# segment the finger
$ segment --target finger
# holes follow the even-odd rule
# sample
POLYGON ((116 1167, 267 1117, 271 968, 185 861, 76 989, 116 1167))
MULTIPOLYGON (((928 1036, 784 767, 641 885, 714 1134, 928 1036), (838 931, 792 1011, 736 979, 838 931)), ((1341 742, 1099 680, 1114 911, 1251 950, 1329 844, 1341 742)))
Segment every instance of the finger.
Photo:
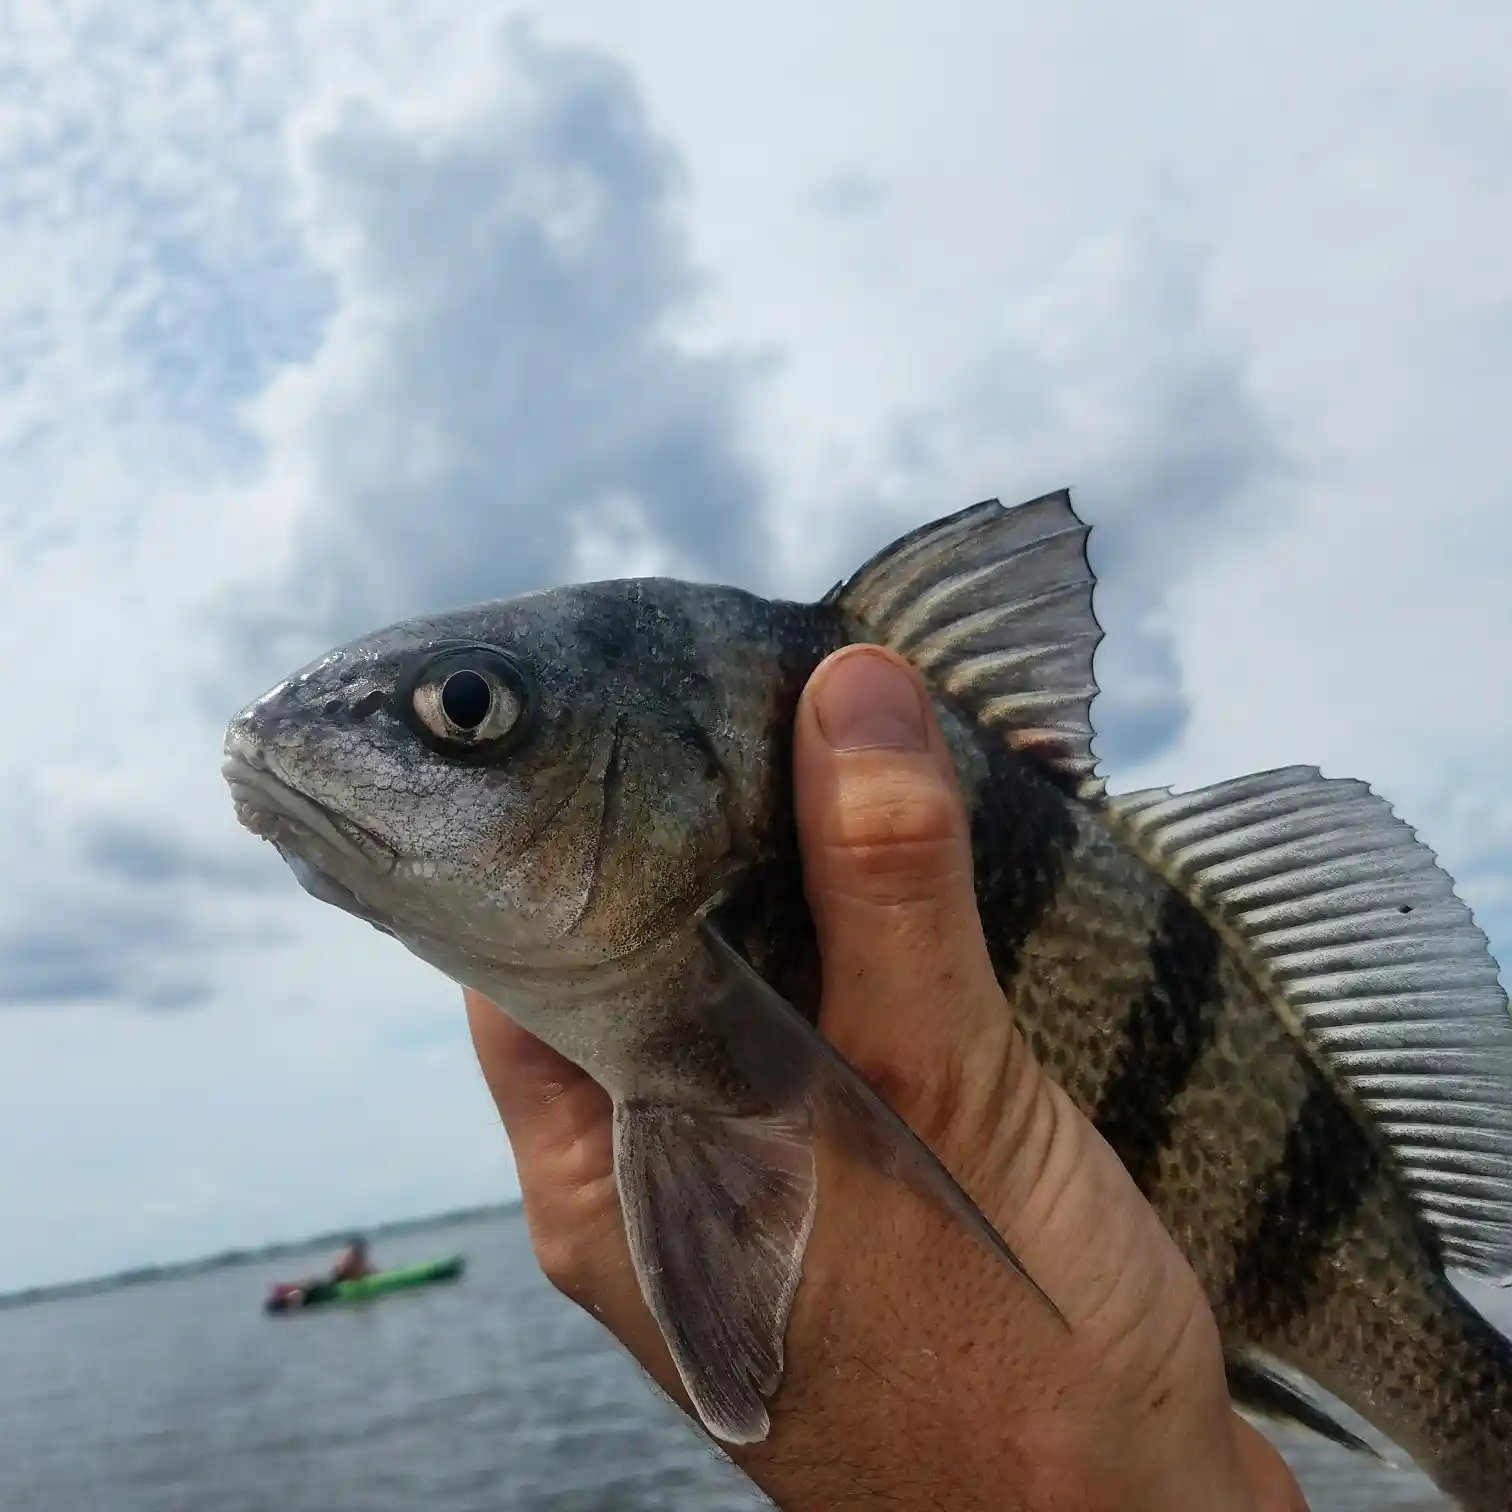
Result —
POLYGON ((481 1070, 502 1118, 515 1158, 524 1209, 538 1265, 554 1287, 600 1319, 622 1342, 662 1386, 687 1406, 662 1337, 642 1298, 632 1269, 613 1169, 612 1101, 586 1073, 520 1026, 483 995, 464 988, 469 1027, 481 1070))
MULTIPOLYGON (((1093 1154, 1067 1099, 1041 1073, 1015 1026, 986 945, 974 884, 971 827, 949 750, 916 670, 879 646, 855 646, 834 654, 809 679, 795 731, 795 786, 808 896, 815 919, 823 974, 822 1029, 973 1195, 1043 1288, 1054 1273, 1058 1304, 1080 1315, 1088 1303, 1066 1284, 1061 1247, 1067 1226, 1092 1221, 1155 1225, 1113 1157, 1093 1154)), ((965 1258, 973 1241, 934 1214, 917 1239, 962 1253, 961 1275, 975 1278, 986 1257, 965 1258)), ((1032 1328, 1052 1326, 1048 1311, 1030 1306, 1032 1328)))
MULTIPOLYGON (((1016 1031, 989 954, 976 898, 970 825, 951 755, 918 675, 903 659, 876 646, 839 651, 814 673, 801 703, 796 734, 795 783, 807 888, 824 968, 824 1029, 968 1185, 983 1193, 1000 1229, 1079 1331, 1071 1342, 1057 1334, 1058 1367, 1048 1374, 1030 1350, 1017 1389, 1027 1397, 1036 1379, 1053 1392, 1072 1379, 1090 1404, 1120 1389, 1119 1369, 1138 1387, 1152 1357, 1177 1375, 1221 1381, 1221 1353, 1195 1277, 1119 1162, 1033 1062, 1016 1031), (1107 1253, 1126 1256, 1114 1286, 1105 1275, 1107 1253)), ((1032 1345, 1045 1318, 1021 1291, 988 1321, 977 1306, 976 1337, 993 1336, 1004 1359, 1032 1345)), ((935 1303, 954 1307, 957 1278, 968 1275, 965 1251, 934 1283, 935 1303)), ((931 1236, 932 1254, 966 1243, 959 1232, 931 1236)), ((1227 1401, 1217 1389, 1190 1397, 1192 1411, 1227 1401)), ((1170 1412, 1160 1421, 1186 1425, 1184 1412, 1170 1412)), ((1159 1448, 1160 1434, 1152 1428, 1147 1447, 1159 1448)))
POLYGON ((575 1166, 573 1186, 605 1175, 611 1167, 611 1105, 606 1094, 579 1068, 513 1021, 486 997, 464 988, 469 1027, 483 1076, 502 1118, 524 1182, 544 1168, 559 1176, 568 1162, 575 1166))
POLYGON ((932 1066, 944 1074, 954 1064, 956 1047, 972 1044, 976 1061, 990 1064, 998 1051, 1007 1060, 1012 1027, 984 940, 974 889, 969 823, 947 747, 916 672, 901 658, 876 646, 855 646, 836 653, 815 672, 800 703, 796 732, 795 785, 808 895, 818 931, 824 975, 824 1028, 837 1044, 885 1084, 897 1073, 932 1066))
POLYGON ((1251 1488, 1256 1512, 1310 1512, 1297 1480, 1277 1448, 1252 1425, 1234 1413, 1232 1418, 1237 1454, 1244 1483, 1251 1488))
POLYGON ((612 1105, 607 1095, 586 1073, 518 1025, 481 994, 464 989, 469 1027, 481 1070, 501 1116, 513 1150, 524 1208, 539 1262, 554 1286, 590 1306, 598 1277, 610 1278, 624 1255, 624 1237, 613 1178, 612 1105))

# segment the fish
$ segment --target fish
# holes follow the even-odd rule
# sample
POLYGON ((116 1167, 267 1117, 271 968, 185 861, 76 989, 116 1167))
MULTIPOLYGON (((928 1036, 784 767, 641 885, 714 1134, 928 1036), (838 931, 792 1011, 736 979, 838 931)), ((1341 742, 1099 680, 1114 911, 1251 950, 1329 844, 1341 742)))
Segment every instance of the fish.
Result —
POLYGON ((614 1100, 614 1172, 636 1275, 699 1420, 718 1441, 764 1439, 817 1198, 815 1142, 833 1139, 959 1222, 1057 1317, 1055 1305, 943 1164, 816 1028, 820 975, 793 814, 792 737, 799 694, 818 663, 845 644, 881 644, 908 659, 926 685, 969 812, 975 892, 994 973, 1032 1052, 1116 1153, 1197 1274, 1218 1321, 1235 1404, 1372 1453, 1327 1397, 1343 1403, 1409 1455, 1469 1512, 1512 1512, 1512 1345, 1458 1293, 1449 1272, 1512 1281, 1512 1016, 1488 942, 1432 851, 1371 786, 1305 766, 1266 770, 1197 789, 1111 792, 1093 750, 1094 655, 1101 641, 1085 524, 1064 489, 1010 508, 989 499, 904 534, 814 603, 766 598, 735 587, 654 577, 576 584, 401 622, 334 649, 248 705, 228 724, 222 765, 241 824, 277 847, 307 892, 374 925, 455 981, 476 989, 593 1077, 614 1100))

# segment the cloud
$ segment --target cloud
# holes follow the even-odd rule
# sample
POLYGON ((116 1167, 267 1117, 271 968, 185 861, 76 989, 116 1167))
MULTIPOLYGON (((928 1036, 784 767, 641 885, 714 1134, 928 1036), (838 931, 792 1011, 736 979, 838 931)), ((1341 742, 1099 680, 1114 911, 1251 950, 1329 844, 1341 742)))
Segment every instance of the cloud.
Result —
POLYGON ((234 884, 258 887, 267 886, 263 870, 251 864, 251 850, 232 855, 154 830, 144 823, 115 815, 102 815, 80 825, 81 854, 84 861, 104 876, 138 887, 158 887, 181 883, 234 884))
POLYGON ((298 82, 275 15, 226 0, 164 0, 119 9, 24 2, 11 12, 0 123, 0 215, 7 229, 0 253, 0 378, 7 401, 0 436, 35 453, 76 439, 86 426, 120 434, 150 421, 156 443, 163 425, 218 449, 235 437, 235 402, 257 391, 280 365, 305 352, 328 301, 319 271, 302 255, 283 166, 280 132, 289 92, 298 82), (72 402, 65 408, 48 402, 65 382, 72 402))
POLYGON ((224 847, 200 841, 176 830, 170 815, 157 824, 140 817, 89 809, 62 816, 12 803, 0 818, 0 842, 15 876, 0 917, 0 1006, 17 1007, 75 1004, 133 1005, 150 1009, 179 1009, 208 1003, 217 991, 224 952, 230 947, 269 942, 279 936, 280 866, 251 846, 224 847))
POLYGON ((17 522, 34 573, 16 578, 10 624, 26 702, 49 708, 60 690, 50 666, 91 666, 125 634, 126 661, 66 719, 41 734, 48 789, 0 816, 7 858, 31 857, 32 877, 0 900, 0 1004, 112 1002, 155 1008, 207 1002, 224 976, 226 949, 247 936, 246 911, 278 871, 285 905, 305 906, 274 861, 235 828, 216 774, 220 723, 247 697, 339 638, 401 615, 582 576, 655 568, 733 574, 765 551, 762 482, 740 446, 741 409, 764 364, 751 354, 687 350, 675 328, 701 291, 682 225, 680 162, 653 131, 628 72, 591 49, 543 45, 528 27, 482 28, 489 44, 471 82, 448 75, 443 98, 395 97, 351 79, 297 115, 270 36, 239 50, 230 13, 216 10, 201 47, 180 58, 164 36, 165 13, 67 42, 88 83, 63 111, 67 128, 36 112, 11 144, 17 213, 92 310, 82 328, 68 326, 68 300, 42 295, 12 312, 11 377, 36 392, 36 425, 0 458, 21 497, 60 497, 60 510, 17 522), (163 96, 143 102, 122 152, 98 106, 116 73, 165 43, 163 96), (49 585, 70 569, 89 594, 37 661, 26 625, 48 612, 49 585), (59 402, 95 352, 101 369, 82 410, 59 402), (58 205, 84 211, 95 238, 72 236, 58 205), (90 733, 102 727, 116 743, 106 776, 90 733))
POLYGON ((216 986, 211 972, 183 969, 205 943, 200 934, 169 909, 150 907, 81 907, 75 899, 65 914, 23 920, 0 936, 0 1005, 23 1006, 126 1002, 149 1009, 176 1009, 203 1005, 211 1000, 216 986))
MULTIPOLYGON (((1212 318, 1206 306, 1207 259, 1198 245, 1146 231, 1090 236, 1046 283, 1023 297, 1009 333, 961 376, 941 403, 917 408, 895 421, 874 480, 854 497, 845 537, 880 533, 879 520, 901 527, 919 522, 920 500, 953 501, 954 507, 994 494, 1007 505, 1068 485, 1080 513, 1093 527, 1090 550, 1099 581, 1095 607, 1107 636, 1098 654, 1099 696, 1092 709, 1104 768, 1119 771, 1175 746, 1191 712, 1169 609, 1170 597, 1217 537, 1230 538, 1276 524, 1276 488, 1292 470, 1285 443, 1248 391, 1246 350, 1212 318)), ((856 564, 836 561, 837 576, 856 564)))
MULTIPOLYGON (((0 1001, 198 1002, 214 991, 220 948, 239 931, 241 901, 277 869, 228 824, 173 821, 174 776, 193 760, 212 773, 216 723, 242 700, 332 642, 402 615, 584 577, 660 569, 792 591, 771 569, 771 499, 745 438, 771 362, 751 349, 684 335, 706 292, 690 247, 682 161, 654 129, 630 71, 596 49, 543 43, 527 25, 473 28, 489 44, 439 88, 377 89, 357 71, 297 106, 310 59, 217 6, 196 48, 181 48, 170 8, 122 21, 109 44, 71 40, 85 79, 58 119, 33 109, 12 147, 14 208, 94 311, 86 328, 70 328, 68 300, 18 305, 11 350, 36 396, 37 426, 2 464, 70 502, 93 581, 113 572, 110 549, 86 536, 111 518, 140 554, 103 622, 128 622, 171 560, 181 564, 180 602, 118 696, 122 718, 207 670, 212 695, 172 730, 142 731, 132 743, 158 772, 150 825, 135 793, 60 804, 29 838, 30 853, 49 856, 39 885, 0 908, 0 1001), (162 54, 162 83, 121 129, 97 104, 130 58, 162 54), (85 418, 57 406, 98 350, 105 373, 85 418), (185 650, 204 603, 214 606, 208 644, 185 650), (65 205, 87 215, 89 239, 64 236, 65 205), (207 481, 204 505, 169 472, 207 481), (107 476, 75 477, 79 454, 107 476)), ((1187 708, 1162 596, 1195 556, 1196 526, 1233 518, 1278 465, 1278 447, 1245 396, 1241 354, 1217 336, 1203 306, 1206 261, 1190 245, 1136 233, 1091 236, 1048 278, 1019 289, 1013 329, 959 373, 941 402, 908 408, 831 521, 837 576, 859 561, 864 542, 989 492, 1026 495, 1070 480, 1090 518, 1105 582, 1099 750, 1114 763, 1167 747, 1182 730, 1187 708)), ((891 207, 891 192, 870 166, 835 170, 808 194, 809 211, 849 220, 891 207)))
POLYGON ((1508 48, 1480 45, 1507 7, 1317 16, 1299 3, 1191 17, 1082 0, 1054 12, 966 6, 948 24, 897 5, 861 29, 844 7, 752 11, 564 0, 544 20, 569 46, 498 31, 496 0, 75 0, 18 0, 0 22, 0 649, 8 680, 0 806, 0 1144, 42 1152, 0 1178, 17 1241, 0 1257, 11 1280, 164 1255, 377 1213, 493 1194, 508 1162, 440 976, 355 921, 309 903, 273 853, 237 830, 216 768, 224 718, 306 655, 392 616, 567 578, 656 570, 713 574, 783 595, 819 592, 899 531, 991 493, 1010 501, 1069 483, 1093 530, 1105 641, 1094 717, 1112 781, 1204 781, 1294 759, 1373 779, 1442 853, 1504 952, 1512 933, 1512 824, 1504 810, 1512 711, 1484 670, 1511 633, 1504 417, 1512 392, 1507 239, 1508 48), (181 1226, 140 1215, 200 1179, 226 1195, 181 1226), (388 1162, 350 1160, 401 1124, 415 1134, 388 1162))
POLYGON ((204 638, 195 636, 189 605, 214 588, 225 561, 208 500, 249 458, 235 408, 318 331, 320 271, 302 259, 280 182, 283 72, 276 33, 221 0, 113 8, 24 3, 7 11, 0 87, 0 513, 0 653, 7 665, 8 742, 0 763, 0 1002, 10 1006, 95 1003, 177 1006, 204 1001, 218 989, 216 949, 239 928, 235 916, 217 919, 214 893, 256 857, 220 859, 211 825, 197 808, 203 726, 179 698, 204 638))
POLYGON ((854 168, 834 174, 817 184, 809 193, 808 200, 812 208, 824 215, 840 219, 849 219, 864 215, 883 203, 887 194, 886 186, 878 176, 863 169, 854 168))
POLYGON ((310 136, 304 159, 312 243, 324 250, 338 308, 312 361, 280 378, 259 408, 273 477, 302 501, 291 564, 254 634, 264 648, 274 625, 314 648, 403 615, 551 585, 594 563, 732 575, 766 552, 762 479, 741 448, 742 405, 763 364, 751 354, 687 351, 674 328, 701 291, 680 218, 681 171, 676 156, 652 131, 634 83, 624 68, 589 50, 545 45, 519 24, 504 32, 495 75, 464 107, 409 119, 373 103, 351 103, 310 136))

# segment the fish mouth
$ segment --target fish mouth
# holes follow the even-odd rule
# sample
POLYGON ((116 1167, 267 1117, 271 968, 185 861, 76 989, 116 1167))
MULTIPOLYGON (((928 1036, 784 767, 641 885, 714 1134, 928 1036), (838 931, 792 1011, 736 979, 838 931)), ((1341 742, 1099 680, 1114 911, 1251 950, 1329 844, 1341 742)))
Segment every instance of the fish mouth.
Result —
POLYGON ((370 832, 325 808, 273 773, 259 754, 229 753, 222 764, 222 773, 229 786, 238 820, 249 831, 272 842, 299 875, 300 869, 291 858, 291 852, 308 867, 315 865, 306 854, 309 841, 369 870, 376 868, 381 875, 392 871, 397 863, 397 853, 370 832))

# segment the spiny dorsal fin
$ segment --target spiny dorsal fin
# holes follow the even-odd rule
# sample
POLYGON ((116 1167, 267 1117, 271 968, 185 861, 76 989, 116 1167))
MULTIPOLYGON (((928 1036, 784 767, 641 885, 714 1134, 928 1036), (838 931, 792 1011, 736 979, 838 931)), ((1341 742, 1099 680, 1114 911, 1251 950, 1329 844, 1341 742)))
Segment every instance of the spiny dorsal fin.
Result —
POLYGON ((984 726, 1000 731, 1010 746, 1039 762, 1085 799, 1100 797, 1089 708, 1097 689, 1092 670, 1094 653, 1102 635, 1091 606, 1095 580, 1086 555, 1087 526, 1077 518, 1065 490, 1007 509, 992 499, 913 531, 873 557, 824 600, 840 607, 880 642, 908 658, 936 686, 951 695, 984 726))
POLYGON ((1494 1280, 1512 1278, 1512 1017, 1486 939, 1430 850, 1363 781, 1325 778, 1316 768, 1296 767, 1255 774, 1184 794, 1152 789, 1110 798, 1105 813, 1131 844, 1228 932, 1263 984, 1274 994, 1315 1057, 1373 1116, 1420 1211, 1440 1237, 1445 1261, 1494 1280))

